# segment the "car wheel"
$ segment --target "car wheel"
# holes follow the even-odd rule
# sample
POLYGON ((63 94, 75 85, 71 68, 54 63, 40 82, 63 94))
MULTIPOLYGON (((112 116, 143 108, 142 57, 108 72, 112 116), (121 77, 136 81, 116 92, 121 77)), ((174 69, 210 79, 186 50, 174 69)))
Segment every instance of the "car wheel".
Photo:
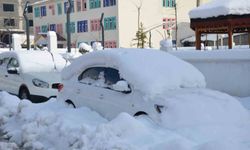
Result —
POLYGON ((25 87, 21 87, 19 93, 19 98, 22 99, 30 99, 30 95, 29 90, 25 87))
POLYGON ((135 112, 134 117, 141 116, 145 116, 146 115, 147 117, 148 114, 146 112, 140 111, 136 113, 135 112))
POLYGON ((74 104, 71 100, 66 100, 65 102, 67 106, 69 106, 71 108, 76 108, 74 104))

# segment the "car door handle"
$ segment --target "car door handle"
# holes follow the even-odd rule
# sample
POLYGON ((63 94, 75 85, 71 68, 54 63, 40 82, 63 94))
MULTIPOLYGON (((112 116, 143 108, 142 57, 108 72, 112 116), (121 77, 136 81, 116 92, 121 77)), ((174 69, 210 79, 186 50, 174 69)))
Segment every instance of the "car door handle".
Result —
POLYGON ((8 77, 8 75, 5 75, 5 77, 8 77))
POLYGON ((104 99, 104 95, 102 93, 99 97, 99 99, 104 99))
POLYGON ((79 89, 77 89, 76 93, 79 94, 81 93, 81 90, 79 89))

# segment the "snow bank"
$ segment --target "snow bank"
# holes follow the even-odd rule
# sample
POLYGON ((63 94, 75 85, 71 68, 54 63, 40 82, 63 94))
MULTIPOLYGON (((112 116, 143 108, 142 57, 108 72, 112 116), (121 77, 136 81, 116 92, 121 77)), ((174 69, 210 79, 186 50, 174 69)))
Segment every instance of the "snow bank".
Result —
POLYGON ((97 51, 90 53, 84 55, 74 61, 69 67, 65 68, 62 72, 62 79, 67 80, 75 75, 80 75, 80 73, 90 66, 99 66, 97 65, 112 67, 117 68, 120 72, 121 77, 128 81, 133 87, 135 89, 152 96, 162 93, 167 90, 174 89, 196 87, 205 87, 205 80, 203 75, 195 68, 191 65, 167 53, 158 50, 140 49, 111 49, 109 50, 101 51, 97 51))
POLYGON ((212 2, 202 5, 199 7, 195 8, 189 12, 190 19, 191 18, 205 18, 222 16, 231 15, 239 15, 250 14, 250 5, 249 0, 213 0, 212 2))
MULTIPOLYGON (((250 146, 250 129, 249 118, 246 112, 239 103, 226 94, 224 95, 210 91, 194 91, 193 94, 184 90, 177 96, 175 92, 169 100, 169 106, 166 114, 162 115, 166 119, 162 127, 144 116, 134 118, 126 113, 122 113, 109 122, 93 111, 84 107, 76 109, 69 108, 63 104, 53 99, 45 103, 39 104, 33 104, 28 101, 24 100, 20 102, 15 96, 11 96, 4 92, 0 92, 0 108, 11 111, 11 115, 6 115, 10 113, 4 113, 7 118, 3 128, 5 132, 7 131, 11 141, 16 143, 26 149, 35 149, 39 150, 46 149, 60 149, 69 150, 73 149, 78 150, 82 149, 103 150, 108 149, 131 150, 167 150, 165 149, 177 150, 249 150, 250 146), (215 99, 220 100, 217 104, 215 99), (201 96, 197 96, 199 92, 201 96)), ((0 147, 14 146, 15 144, 0 143, 0 147)), ((1 113, 0 119, 4 118, 1 113)), ((171 92, 168 96, 171 96, 171 92)))

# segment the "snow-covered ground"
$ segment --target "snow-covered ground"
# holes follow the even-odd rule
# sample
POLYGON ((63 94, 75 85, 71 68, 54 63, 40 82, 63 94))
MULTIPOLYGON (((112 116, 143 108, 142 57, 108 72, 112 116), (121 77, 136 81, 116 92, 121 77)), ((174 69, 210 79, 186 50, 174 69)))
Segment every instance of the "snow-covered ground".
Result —
MULTIPOLYGON (((235 109, 235 115, 228 111, 228 116, 224 115, 220 116, 222 114, 227 114, 219 107, 213 110, 204 109, 205 113, 197 114, 196 111, 189 113, 184 111, 180 112, 170 112, 171 115, 166 115, 171 118, 166 120, 177 120, 182 115, 186 115, 187 118, 178 123, 170 122, 171 127, 155 123, 146 117, 134 118, 126 113, 122 113, 112 120, 107 120, 94 111, 84 107, 76 109, 70 108, 55 99, 52 99, 45 103, 37 104, 33 104, 26 100, 21 101, 16 97, 4 92, 0 92, 0 117, 1 127, 4 132, 9 132, 4 138, 10 138, 10 142, 0 142, 0 149, 8 150, 12 150, 18 147, 25 149, 34 149, 39 150, 48 149, 52 150, 61 149, 65 150, 69 149, 98 150, 118 150, 156 150, 164 150, 168 149, 173 150, 250 150, 250 123, 249 112, 238 106, 235 109), (207 121, 209 117, 204 114, 212 114, 210 112, 219 114, 214 118, 210 118, 213 123, 202 124, 203 121, 207 121), (230 122, 230 118, 235 118, 240 115, 236 122, 230 122), (197 116, 200 116, 199 120, 196 120, 197 116), (195 116, 192 119, 191 115, 195 116)), ((203 110, 198 107, 200 99, 194 99, 188 103, 183 104, 183 107, 193 107, 194 110, 203 110)), ((250 98, 240 100, 244 103, 250 98)), ((226 94, 220 98, 227 98, 226 94)), ((207 102, 209 105, 211 102, 207 102)))

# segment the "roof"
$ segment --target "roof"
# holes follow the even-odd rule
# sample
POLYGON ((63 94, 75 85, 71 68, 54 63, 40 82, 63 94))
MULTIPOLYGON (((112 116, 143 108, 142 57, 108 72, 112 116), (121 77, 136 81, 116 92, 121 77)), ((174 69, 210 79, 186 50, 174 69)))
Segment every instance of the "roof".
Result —
POLYGON ((214 0, 209 3, 204 4, 199 7, 195 8, 189 12, 190 19, 191 18, 193 19, 198 18, 206 18, 222 16, 233 15, 243 15, 250 14, 250 1, 248 0, 214 0))
POLYGON ((53 54, 53 58, 52 57, 51 53, 50 53, 46 51, 35 51, 29 50, 31 51, 22 50, 18 50, 20 51, 12 51, 4 52, 0 54, 0 58, 8 56, 15 57, 19 59, 19 63, 22 70, 22 72, 45 72, 54 71, 54 65, 53 60, 56 64, 56 67, 58 71, 62 70, 62 68, 64 68, 66 64, 66 62, 62 57, 61 55, 54 53, 53 54))
POLYGON ((158 50, 144 49, 109 49, 111 50, 96 51, 86 54, 73 61, 70 66, 63 70, 62 75, 62 79, 65 80, 71 79, 70 78, 75 75, 79 75, 86 69, 90 67, 97 66, 102 66, 111 67, 119 69, 121 77, 128 81, 129 83, 133 83, 134 88, 146 92, 144 93, 152 94, 152 92, 157 92, 161 93, 163 91, 173 89, 177 89, 183 87, 205 87, 205 80, 203 75, 194 67, 190 64, 183 61, 167 53, 158 50))

